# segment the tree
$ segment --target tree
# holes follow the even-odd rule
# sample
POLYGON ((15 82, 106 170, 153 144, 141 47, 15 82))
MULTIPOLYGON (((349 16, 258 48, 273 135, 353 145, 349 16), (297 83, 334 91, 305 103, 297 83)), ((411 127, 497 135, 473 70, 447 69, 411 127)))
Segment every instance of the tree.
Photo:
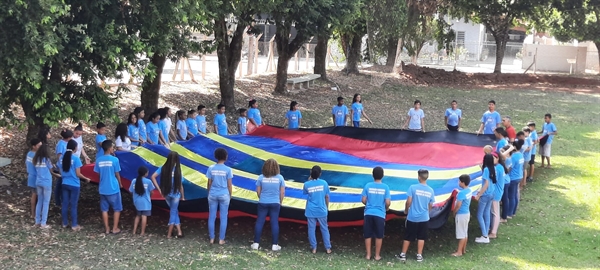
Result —
POLYGON ((367 33, 367 17, 369 16, 366 9, 366 4, 364 0, 360 0, 355 6, 356 7, 352 12, 345 14, 345 16, 340 19, 341 23, 336 27, 335 32, 339 38, 342 51, 346 58, 346 65, 342 71, 348 74, 359 74, 358 64, 361 60, 361 55, 362 39, 367 33))
POLYGON ((122 55, 130 55, 123 12, 123 7, 119 1, 46 0, 48 1, 4 1, 0 3, 0 21, 4 29, 0 33, 0 109, 0 125, 28 125, 27 139, 36 137, 39 128, 45 125, 56 126, 58 122, 65 119, 90 121, 105 120, 116 115, 114 108, 114 101, 119 95, 121 88, 111 92, 99 85, 101 80, 120 77, 120 72, 124 71, 132 60, 122 55), (13 106, 21 106, 26 118, 25 122, 20 121, 13 106))
POLYGON ((396 58, 396 54, 398 41, 406 30, 407 22, 407 0, 373 0, 367 2, 367 7, 364 9, 367 13, 367 22, 369 54, 372 61, 384 56, 387 57, 386 61, 386 65, 390 66, 394 65, 396 58))

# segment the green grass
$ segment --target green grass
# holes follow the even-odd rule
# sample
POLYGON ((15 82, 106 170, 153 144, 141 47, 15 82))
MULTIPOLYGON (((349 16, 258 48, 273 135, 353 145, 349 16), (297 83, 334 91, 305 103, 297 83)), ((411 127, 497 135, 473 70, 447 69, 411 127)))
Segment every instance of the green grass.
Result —
MULTIPOLYGON (((600 116, 596 106, 600 103, 599 96, 529 91, 481 90, 462 90, 439 88, 403 87, 386 85, 380 90, 364 91, 365 107, 378 127, 400 127, 405 112, 417 98, 423 101, 428 130, 442 129, 443 111, 449 101, 456 98, 465 112, 464 128, 469 131, 477 130, 481 114, 486 110, 487 100, 496 99, 500 113, 510 114, 517 128, 530 120, 536 120, 540 129, 544 113, 551 112, 559 131, 553 147, 553 169, 537 169, 535 182, 528 185, 522 194, 522 199, 517 216, 499 229, 499 238, 486 245, 476 245, 473 238, 478 236, 479 228, 475 216, 476 202, 472 207, 472 217, 469 230, 468 254, 459 259, 449 256, 456 247, 453 220, 449 221, 441 230, 431 231, 424 252, 425 261, 419 264, 414 260, 415 246, 410 247, 407 267, 449 269, 596 269, 600 266, 600 182, 600 116)), ((317 255, 309 253, 305 226, 291 223, 281 223, 280 243, 283 247, 282 252, 274 253, 269 250, 251 251, 249 247, 252 241, 254 219, 244 218, 229 219, 228 245, 208 245, 206 221, 183 219, 184 239, 167 240, 164 236, 168 217, 166 213, 155 211, 149 221, 150 237, 133 237, 127 234, 116 236, 103 236, 100 224, 95 186, 84 187, 79 213, 85 231, 75 233, 57 228, 60 216, 52 212, 51 223, 56 227, 49 232, 41 232, 35 229, 22 229, 30 224, 26 208, 26 193, 0 196, 0 259, 6 268, 31 269, 43 267, 72 269, 91 268, 118 269, 138 267, 153 269, 179 269, 202 268, 227 269, 358 269, 402 267, 393 255, 399 252, 404 229, 402 220, 394 220, 387 223, 381 262, 364 260, 364 245, 361 228, 332 228, 330 233, 335 254, 326 255, 321 245, 317 255)), ((305 111, 303 123, 310 123, 314 126, 327 125, 329 108, 324 106, 305 111)), ((128 207, 121 220, 125 230, 131 230, 133 209, 128 207)), ((270 232, 267 225, 263 233, 263 247, 270 247, 270 232)), ((124 196, 124 205, 132 205, 129 196, 124 196)))

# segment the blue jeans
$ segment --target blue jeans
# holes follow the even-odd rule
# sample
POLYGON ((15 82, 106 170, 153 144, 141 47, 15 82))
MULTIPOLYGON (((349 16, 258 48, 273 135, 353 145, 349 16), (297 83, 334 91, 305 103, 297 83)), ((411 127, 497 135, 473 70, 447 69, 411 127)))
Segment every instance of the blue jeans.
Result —
POLYGON ((55 186, 54 191, 55 202, 56 206, 61 207, 62 203, 62 178, 58 178, 55 186))
POLYGON ((35 223, 43 226, 46 225, 48 214, 50 199, 51 199, 52 187, 50 186, 45 187, 37 186, 37 195, 38 197, 36 207, 36 212, 35 223))
POLYGON ((261 234, 266 220, 266 216, 268 215, 270 219, 271 228, 272 232, 272 244, 277 246, 278 242, 279 230, 279 225, 278 221, 281 204, 277 203, 272 203, 266 204, 262 203, 258 203, 257 210, 257 219, 255 229, 254 243, 260 243, 261 234))
POLYGON ((490 196, 481 196, 479 199, 478 209, 477 214, 477 218, 482 232, 482 236, 486 236, 487 238, 490 227, 490 216, 493 197, 493 195, 488 195, 490 196))
POLYGON ((309 242, 312 250, 317 248, 317 243, 315 231, 316 231, 316 225, 317 221, 318 221, 323 239, 324 245, 327 250, 331 249, 330 236, 328 228, 327 217, 322 217, 318 218, 307 218, 308 224, 308 232, 309 242))
POLYGON ((501 200, 502 204, 501 218, 505 220, 506 220, 509 212, 509 197, 508 193, 510 184, 505 184, 504 189, 503 195, 501 200))
POLYGON ((219 210, 220 224, 219 239, 224 240, 226 235, 228 216, 228 210, 230 202, 230 198, 229 194, 224 194, 226 195, 214 196, 208 195, 209 213, 208 224, 209 236, 210 240, 215 238, 215 223, 217 215, 217 210, 219 210))
POLYGON ((78 225, 77 219, 78 215, 78 201, 80 193, 80 187, 78 187, 67 185, 62 185, 62 210, 61 208, 62 224, 63 226, 67 226, 69 224, 68 219, 69 206, 70 206, 71 222, 71 227, 77 227, 78 225))
POLYGON ((358 128, 360 127, 360 121, 352 121, 353 125, 353 127, 358 128))
POLYGON ((509 203, 508 216, 512 216, 516 214, 516 210, 519 202, 518 199, 518 192, 520 181, 520 179, 516 180, 511 180, 508 192, 509 203))
POLYGON ((168 204, 170 208, 170 212, 169 221, 168 225, 180 225, 180 220, 178 210, 180 199, 179 197, 175 197, 167 196, 165 199, 166 203, 168 204))

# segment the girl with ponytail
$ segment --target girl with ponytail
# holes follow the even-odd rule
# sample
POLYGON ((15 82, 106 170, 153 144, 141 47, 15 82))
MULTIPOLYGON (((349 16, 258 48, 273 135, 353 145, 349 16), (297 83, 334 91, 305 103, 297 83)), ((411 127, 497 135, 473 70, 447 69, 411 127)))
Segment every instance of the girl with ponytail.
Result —
POLYGON ((78 144, 75 140, 69 140, 67 143, 65 152, 62 156, 62 160, 59 161, 59 167, 62 179, 62 225, 65 229, 69 224, 68 214, 70 213, 71 217, 71 229, 74 231, 78 231, 83 228, 78 223, 78 203, 80 191, 80 179, 81 179, 89 183, 90 179, 82 175, 80 169, 83 165, 80 159, 73 154, 77 150, 78 144))
POLYGON ((174 226, 177 230, 176 238, 180 238, 184 236, 181 230, 178 208, 180 200, 185 200, 184 191, 182 182, 183 180, 181 170, 180 158, 178 152, 171 151, 168 155, 166 161, 163 166, 159 167, 157 171, 152 176, 152 181, 157 186, 156 178, 160 176, 160 186, 159 190, 165 199, 170 208, 170 216, 168 226, 168 231, 167 238, 171 238, 174 226))
POLYGON ((142 237, 145 233, 145 230, 147 222, 147 217, 151 216, 151 211, 152 207, 150 198, 152 191, 156 189, 156 188, 151 180, 147 178, 148 174, 148 169, 141 165, 138 169, 138 175, 136 179, 131 183, 129 190, 132 194, 133 198, 133 201, 137 211, 137 214, 134 221, 133 233, 135 236, 137 229, 141 219, 141 230, 140 234, 142 237))

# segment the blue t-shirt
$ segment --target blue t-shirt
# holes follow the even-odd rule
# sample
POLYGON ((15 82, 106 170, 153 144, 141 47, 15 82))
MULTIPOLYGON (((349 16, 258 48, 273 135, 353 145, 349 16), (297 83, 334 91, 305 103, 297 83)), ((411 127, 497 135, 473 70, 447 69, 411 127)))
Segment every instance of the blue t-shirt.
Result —
POLYGON ((36 186, 47 187, 51 187, 52 185, 52 176, 51 171, 53 167, 51 163, 50 159, 44 158, 43 159, 36 164, 35 163, 36 175, 36 186))
POLYGON ((147 135, 146 124, 143 119, 138 119, 138 131, 139 137, 142 141, 146 142, 147 140, 147 135))
POLYGON ((483 133, 486 134, 494 134, 494 130, 496 129, 498 124, 502 121, 500 114, 496 111, 492 112, 488 111, 487 112, 483 114, 481 121, 484 125, 484 128, 483 133))
POLYGON ((498 153, 500 153, 500 148, 501 150, 504 146, 508 145, 508 140, 505 138, 500 139, 498 142, 497 142, 495 151, 498 153))
POLYGON ((360 121, 362 114, 363 110, 363 106, 362 103, 360 103, 356 102, 352 104, 352 121, 360 121))
POLYGON ((388 185, 384 183, 372 182, 368 182, 364 187, 362 193, 362 197, 366 197, 366 203, 364 213, 365 216, 368 215, 379 217, 385 219, 386 215, 386 208, 385 201, 391 198, 390 190, 388 185))
POLYGON ((308 195, 305 208, 305 216, 311 218, 319 218, 328 216, 328 211, 326 203, 325 196, 328 196, 330 192, 328 184, 325 180, 317 179, 315 180, 310 180, 304 183, 303 190, 303 194, 308 195))
POLYGON ((259 126, 262 125, 262 118, 260 112, 260 110, 256 108, 250 108, 248 111, 247 116, 250 119, 252 119, 257 123, 255 124, 259 126))
POLYGON ((460 189, 457 195, 457 199, 456 200, 461 202, 461 205, 457 212, 457 214, 469 214, 471 210, 469 210, 472 197, 472 190, 468 187, 463 189, 462 188, 460 189))
POLYGON ((345 126, 346 122, 346 118, 348 114, 348 110, 347 106, 343 105, 339 106, 340 105, 337 105, 332 108, 332 114, 335 118, 335 122, 334 125, 337 126, 345 126))
POLYGON ((196 117, 196 121, 198 128, 198 130, 202 132, 202 133, 206 133, 206 129, 207 125, 206 120, 206 116, 204 115, 199 115, 196 117))
POLYGON ((533 143, 538 140, 538 135, 535 130, 532 130, 530 134, 530 136, 532 143, 532 148, 530 154, 534 156, 537 150, 537 144, 533 143))
MULTIPOLYGON (((166 196, 174 198, 180 198, 181 196, 180 190, 175 190, 174 187, 173 182, 174 184, 174 169, 171 173, 171 185, 172 189, 168 195, 166 196)), ((155 173, 159 175, 159 179, 162 172, 162 166, 155 171, 155 173)), ((181 181, 183 185, 183 175, 181 181)))
POLYGON ((128 134, 127 136, 132 140, 131 145, 135 145, 135 146, 139 145, 139 142, 136 140, 139 140, 140 135, 139 130, 139 128, 132 124, 129 124, 128 127, 128 134))
POLYGON ((524 158, 522 153, 517 151, 511 156, 512 164, 512 168, 510 172, 510 177, 511 181, 518 181, 522 180, 523 176, 524 162, 524 158))
POLYGON ((525 162, 529 162, 531 159, 531 148, 529 151, 525 151, 526 149, 531 147, 532 145, 532 141, 530 137, 528 137, 524 139, 524 143, 521 149, 521 151, 523 154, 524 160, 525 162))
POLYGON ((159 139, 161 131, 159 126, 158 123, 154 123, 150 121, 147 124, 146 129, 147 127, 147 133, 148 141, 152 142, 154 144, 160 144, 159 139))
POLYGON ((280 204, 281 187, 285 187, 285 182, 283 177, 279 174, 275 176, 271 177, 265 177, 261 174, 258 178, 256 182, 256 187, 261 186, 261 191, 259 201, 259 203, 269 204, 274 203, 280 204))
POLYGON ((285 117, 288 119, 288 128, 291 129, 298 129, 299 127, 299 120, 302 119, 302 115, 300 111, 298 110, 294 111, 289 111, 287 112, 285 117))
POLYGON ((192 135, 196 136, 199 135, 198 126, 196 120, 192 118, 187 118, 186 121, 186 125, 189 132, 193 134, 192 135))
POLYGON ((62 177, 62 184, 76 187, 80 187, 80 180, 76 173, 76 169, 78 169, 82 167, 82 163, 80 159, 80 158, 73 156, 71 158, 71 163, 70 170, 67 172, 63 171, 62 166, 62 157, 59 161, 58 168, 59 166, 60 173, 62 177))
POLYGON ((158 122, 158 125, 163 136, 163 137, 167 144, 169 143, 169 136, 168 138, 169 130, 170 128, 165 119, 163 119, 158 122))
POLYGON ((214 118, 214 122, 213 122, 217 127, 217 134, 222 135, 227 135, 228 133, 227 129, 228 125, 227 126, 226 118, 225 114, 216 114, 214 118))
POLYGON ((106 135, 101 134, 97 134, 95 138, 97 152, 96 155, 96 159, 100 158, 98 157, 104 156, 104 151, 101 145, 103 144, 101 143, 108 139, 107 138, 106 135))
POLYGON ((183 120, 178 120, 176 126, 178 133, 179 137, 183 140, 186 140, 188 135, 186 122, 183 120))
POLYGON ((59 154, 61 155, 65 153, 67 149, 67 142, 63 141, 65 140, 59 140, 57 144, 55 150, 55 154, 59 155, 59 154))
MULTIPOLYGON (((507 158, 505 161, 505 165, 508 170, 510 171, 512 167, 512 160, 511 158, 507 158)), ((510 177, 510 173, 504 175, 504 183, 505 185, 510 184, 511 179, 510 177)))
MULTIPOLYGON (((488 184, 488 186, 486 190, 482 195, 482 197, 484 197, 493 196, 495 188, 495 186, 493 182, 491 181, 490 176, 490 171, 487 169, 489 168, 484 168, 483 171, 482 180, 485 182, 482 182, 482 188, 486 181, 488 184)), ((497 178, 496 178, 497 180, 499 179, 497 178)))
POLYGON ((462 113, 461 109, 459 109, 453 110, 452 108, 448 108, 445 113, 445 115, 448 119, 448 125, 453 126, 458 126, 459 120, 460 119, 462 118, 462 113))
MULTIPOLYGON (((557 129, 554 123, 550 122, 552 123, 544 123, 543 128, 543 136, 544 136, 552 132, 556 132, 557 130, 557 129)), ((553 140, 554 136, 555 135, 547 135, 549 136, 546 142, 546 144, 551 144, 553 140)))
POLYGON ((37 174, 35 165, 33 163, 33 157, 35 156, 35 152, 31 151, 29 151, 26 157, 26 162, 25 162, 28 175, 28 181, 27 183, 28 187, 36 188, 36 180, 37 174))
POLYGON ((238 123, 239 127, 238 134, 246 134, 247 128, 247 121, 246 117, 239 117, 238 119, 238 123))
POLYGON ((233 178, 233 174, 231 168, 223 164, 214 164, 209 167, 206 174, 207 178, 212 179, 212 184, 209 192, 209 196, 220 196, 229 194, 228 185, 228 180, 233 178))
POLYGON ((414 222, 425 222, 430 220, 429 212, 429 204, 433 204, 435 201, 434 192, 432 188, 427 185, 423 184, 415 184, 410 186, 407 192, 407 196, 412 198, 412 202, 408 213, 407 220, 414 222))
POLYGON ((494 185, 493 200, 496 201, 501 201, 504 190, 505 181, 506 177, 504 167, 500 164, 495 165, 496 177, 497 181, 494 185))
POLYGON ((94 172, 99 173, 99 195, 111 195, 120 193, 120 188, 119 183, 116 177, 115 173, 120 172, 121 170, 119 159, 113 156, 109 155, 103 155, 97 159, 94 168, 94 172))
POLYGON ((408 113, 408 115, 410 118, 408 128, 414 130, 418 130, 422 129, 421 120, 425 117, 424 112, 422 109, 416 110, 415 108, 411 108, 408 113))
POLYGON ((138 195, 135 191, 135 185, 138 179, 134 179, 131 183, 129 190, 132 193, 134 205, 137 211, 149 211, 152 209, 151 198, 151 192, 155 189, 154 185, 151 180, 146 178, 141 178, 145 191, 143 195, 138 195))

